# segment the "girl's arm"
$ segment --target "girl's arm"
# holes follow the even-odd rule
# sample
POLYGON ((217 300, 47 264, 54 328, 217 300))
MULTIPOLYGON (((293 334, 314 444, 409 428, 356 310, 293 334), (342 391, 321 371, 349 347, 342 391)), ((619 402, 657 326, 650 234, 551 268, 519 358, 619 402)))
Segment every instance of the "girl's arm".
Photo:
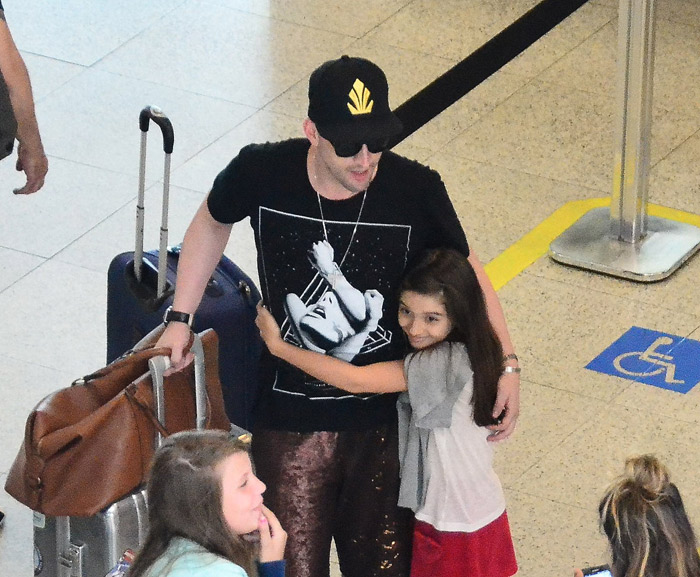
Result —
POLYGON ((381 393, 405 391, 406 387, 402 361, 381 362, 365 366, 356 366, 336 358, 292 345, 281 338, 279 327, 271 313, 259 303, 257 307, 258 314, 256 321, 261 335, 271 353, 318 379, 341 389, 354 393, 381 393))

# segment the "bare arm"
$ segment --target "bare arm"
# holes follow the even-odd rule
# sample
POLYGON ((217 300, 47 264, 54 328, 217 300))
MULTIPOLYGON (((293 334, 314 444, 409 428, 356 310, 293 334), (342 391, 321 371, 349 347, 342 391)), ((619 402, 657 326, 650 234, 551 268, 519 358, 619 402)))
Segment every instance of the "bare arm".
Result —
MULTIPOLYGON (((187 313, 194 313, 199 305, 207 283, 219 261, 230 236, 232 225, 219 223, 209 214, 206 198, 195 215, 185 235, 178 265, 176 286, 173 306, 174 310, 187 313)), ((165 346, 172 349, 171 360, 175 369, 181 368, 189 361, 183 357, 183 350, 189 340, 189 327, 183 322, 174 322, 169 324, 158 342, 158 346, 165 346)))
POLYGON ((27 184, 20 189, 15 190, 15 194, 30 194, 35 192, 43 186, 45 176, 48 170, 48 162, 43 147, 35 114, 34 102, 29 75, 24 62, 15 44, 10 31, 4 19, 4 13, 0 9, 0 69, 7 85, 11 103, 17 122, 17 138, 19 142, 18 151, 17 170, 24 171, 27 177, 27 184))
POLYGON ((356 366, 339 359, 292 345, 281 338, 279 327, 271 313, 259 303, 256 321, 262 337, 271 353, 314 377, 341 389, 354 393, 383 393, 405 391, 406 387, 402 361, 381 362, 365 366, 356 366))
MULTIPOLYGON (((492 415, 496 419, 505 408, 506 412, 501 424, 488 427, 494 432, 488 439, 494 441, 500 441, 511 435, 514 430, 519 413, 519 406, 520 379, 518 373, 504 373, 499 380, 497 396, 492 415)), ((472 251, 468 259, 474 269, 485 297, 489 318, 502 345, 504 356, 514 352, 514 348, 510 338, 504 314, 497 294, 481 263, 476 255, 472 251)))

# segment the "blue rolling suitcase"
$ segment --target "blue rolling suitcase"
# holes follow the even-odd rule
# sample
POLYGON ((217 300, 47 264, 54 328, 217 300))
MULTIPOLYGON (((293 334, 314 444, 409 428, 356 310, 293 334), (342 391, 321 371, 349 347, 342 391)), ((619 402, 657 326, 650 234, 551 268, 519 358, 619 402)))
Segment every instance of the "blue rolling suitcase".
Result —
MULTIPOLYGON (((174 139, 172 126, 169 119, 156 107, 145 107, 140 114, 139 121, 141 132, 140 176, 136 221, 136 251, 119 254, 111 262, 108 273, 107 318, 107 363, 116 359, 162 322, 165 311, 172 303, 180 247, 167 248, 170 157, 174 139), (146 140, 150 119, 162 129, 165 157, 161 226, 159 250, 144 253, 143 246, 146 140)), ((252 414, 258 387, 258 363, 263 344, 255 326, 256 306, 261 297, 253 281, 237 266, 224 256, 216 268, 207 285, 192 327, 196 333, 212 327, 219 337, 220 376, 227 415, 231 422, 247 430, 252 429, 252 414)))

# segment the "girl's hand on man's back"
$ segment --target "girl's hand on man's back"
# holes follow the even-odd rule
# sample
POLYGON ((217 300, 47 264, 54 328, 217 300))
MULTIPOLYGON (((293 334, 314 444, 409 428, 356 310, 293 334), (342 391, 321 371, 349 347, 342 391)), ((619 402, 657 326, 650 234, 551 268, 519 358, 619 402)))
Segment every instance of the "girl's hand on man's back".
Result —
POLYGON ((262 338, 270 351, 274 354, 274 348, 275 344, 283 342, 280 333, 280 329, 272 314, 264 307, 261 301, 257 306, 257 311, 256 324, 259 329, 262 338))

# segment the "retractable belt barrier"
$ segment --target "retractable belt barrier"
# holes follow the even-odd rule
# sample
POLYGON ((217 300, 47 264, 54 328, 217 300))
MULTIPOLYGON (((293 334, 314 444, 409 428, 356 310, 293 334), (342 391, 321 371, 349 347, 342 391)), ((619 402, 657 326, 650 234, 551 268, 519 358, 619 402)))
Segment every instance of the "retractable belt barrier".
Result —
MULTIPOLYGON (((700 248, 700 227, 648 214, 649 147, 651 136, 651 110, 653 75, 655 0, 620 0, 618 42, 618 113, 614 154, 613 192, 610 207, 595 208, 583 216, 550 244, 549 255, 558 262, 632 280, 647 282, 660 280, 669 276, 700 248)), ((394 110, 403 124, 403 130, 389 145, 393 147, 434 118, 517 56, 583 5, 588 0, 544 0, 530 10, 467 57, 394 110)))
POLYGON ((517 56, 587 2, 589 0, 544 0, 538 4, 463 60, 398 107, 394 111, 403 124, 403 130, 390 145, 394 146, 434 118, 517 56))

